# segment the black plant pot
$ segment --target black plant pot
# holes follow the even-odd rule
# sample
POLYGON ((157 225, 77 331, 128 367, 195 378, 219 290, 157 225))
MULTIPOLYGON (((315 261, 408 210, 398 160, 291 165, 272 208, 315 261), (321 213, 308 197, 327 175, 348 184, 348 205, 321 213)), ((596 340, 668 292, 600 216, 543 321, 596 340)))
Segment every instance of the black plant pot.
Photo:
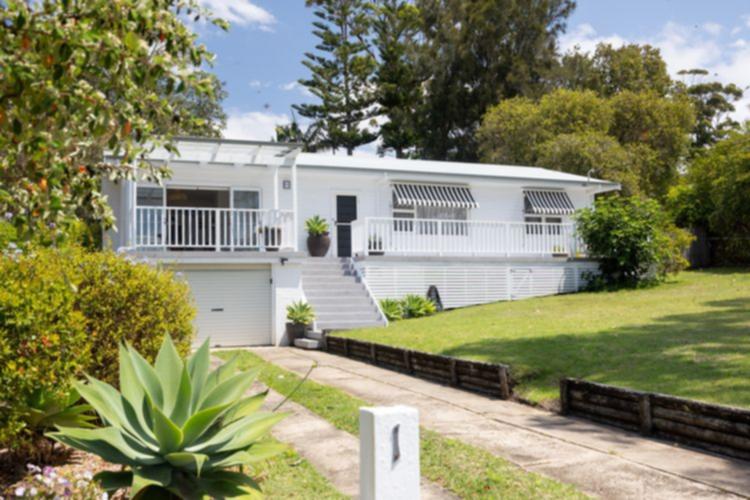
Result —
POLYGON ((289 341, 289 344, 293 346, 296 339, 300 338, 304 338, 307 326, 303 324, 291 323, 286 323, 286 330, 289 341))
POLYGON ((327 253, 330 247, 331 239, 329 233, 325 233, 321 235, 312 235, 308 236, 307 241, 307 245, 309 253, 312 257, 324 257, 327 253))

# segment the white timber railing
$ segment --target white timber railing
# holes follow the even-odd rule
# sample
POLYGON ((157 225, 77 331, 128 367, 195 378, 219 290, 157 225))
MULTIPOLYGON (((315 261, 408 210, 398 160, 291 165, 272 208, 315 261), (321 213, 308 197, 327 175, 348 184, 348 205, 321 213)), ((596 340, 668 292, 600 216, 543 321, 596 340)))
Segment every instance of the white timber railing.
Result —
POLYGON ((220 251, 247 250, 265 250, 294 249, 293 225, 294 219, 292 210, 205 208, 164 207, 138 206, 136 210, 135 233, 135 247, 144 249, 200 249, 220 251))
POLYGON ((366 218, 352 222, 353 254, 366 255, 436 255, 440 256, 461 255, 514 256, 557 256, 580 257, 585 256, 585 247, 576 234, 575 225, 570 224, 488 221, 470 221, 393 218, 366 218))

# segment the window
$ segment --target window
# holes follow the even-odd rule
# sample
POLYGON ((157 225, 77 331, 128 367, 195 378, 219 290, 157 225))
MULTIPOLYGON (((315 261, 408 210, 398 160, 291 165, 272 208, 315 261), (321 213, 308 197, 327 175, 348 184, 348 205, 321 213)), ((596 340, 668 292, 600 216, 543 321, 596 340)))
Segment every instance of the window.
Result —
POLYGON ((524 221, 526 224, 526 234, 535 235, 540 235, 545 233, 557 235, 561 234, 561 225, 563 221, 561 217, 525 216, 524 221))
POLYGON ((163 206, 164 198, 164 189, 161 187, 147 187, 139 186, 137 189, 137 206, 150 206, 159 207, 163 206))
POLYGON ((467 235, 467 225, 460 222, 453 223, 452 221, 466 221, 468 217, 468 209, 464 207, 422 206, 416 206, 412 204, 399 204, 394 194, 393 201, 393 219, 404 219, 394 221, 394 231, 414 231, 416 223, 416 230, 421 234, 438 234, 438 220, 443 220, 441 234, 448 235, 467 235), (416 222, 408 219, 421 219, 416 222))
POLYGON ((233 190, 233 207, 239 209, 260 209, 260 195, 259 191, 253 190, 233 190))

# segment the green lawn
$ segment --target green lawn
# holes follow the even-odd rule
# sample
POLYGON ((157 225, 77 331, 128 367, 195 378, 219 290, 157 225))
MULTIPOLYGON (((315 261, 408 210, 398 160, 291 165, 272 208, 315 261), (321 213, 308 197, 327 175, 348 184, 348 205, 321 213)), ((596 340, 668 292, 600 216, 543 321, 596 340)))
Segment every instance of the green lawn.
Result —
MULTIPOLYGON (((515 499, 538 498, 544 499, 561 498, 587 498, 573 487, 539 475, 522 470, 512 464, 485 451, 456 440, 445 438, 438 434, 422 429, 421 444, 421 475, 450 490, 462 498, 494 498, 515 499)), ((222 351, 215 354, 225 360, 239 352, 239 367, 246 368, 262 365, 261 381, 278 392, 285 395, 292 393, 291 399, 332 423, 335 427, 355 435, 359 433, 359 408, 370 404, 342 391, 307 380, 303 385, 299 386, 300 376, 268 363, 249 351, 222 351)), ((278 493, 283 495, 284 491, 280 486, 278 493)))
POLYGON ((650 288, 612 292, 582 293, 491 304, 449 311, 427 318, 399 321, 386 328, 354 330, 340 335, 459 357, 509 364, 519 385, 516 392, 536 402, 558 397, 558 379, 562 376, 583 377, 595 381, 739 406, 750 406, 750 270, 725 269, 685 272, 663 284, 650 288))
POLYGON ((346 499, 347 497, 339 492, 328 480, 317 472, 307 461, 303 459, 291 448, 282 454, 262 462, 252 469, 252 477, 258 481, 261 486, 264 498, 305 499, 346 499))

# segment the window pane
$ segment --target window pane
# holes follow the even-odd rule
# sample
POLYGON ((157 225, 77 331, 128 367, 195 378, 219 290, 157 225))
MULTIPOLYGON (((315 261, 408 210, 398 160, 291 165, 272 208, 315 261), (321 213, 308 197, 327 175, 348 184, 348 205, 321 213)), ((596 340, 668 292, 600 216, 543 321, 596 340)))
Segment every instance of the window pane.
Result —
POLYGON ((259 209, 259 191, 234 191, 233 198, 234 208, 247 209, 259 209))
POLYGON ((164 192, 163 188, 159 187, 137 187, 137 206, 163 206, 164 192))
POLYGON ((430 219, 457 220, 467 220, 468 211, 466 208, 448 207, 437 207, 419 206, 417 209, 417 218, 430 219))
POLYGON ((541 224, 543 221, 542 217, 538 217, 534 216, 535 217, 525 217, 524 219, 526 223, 526 234, 533 235, 538 234, 542 234, 542 228, 541 224))

